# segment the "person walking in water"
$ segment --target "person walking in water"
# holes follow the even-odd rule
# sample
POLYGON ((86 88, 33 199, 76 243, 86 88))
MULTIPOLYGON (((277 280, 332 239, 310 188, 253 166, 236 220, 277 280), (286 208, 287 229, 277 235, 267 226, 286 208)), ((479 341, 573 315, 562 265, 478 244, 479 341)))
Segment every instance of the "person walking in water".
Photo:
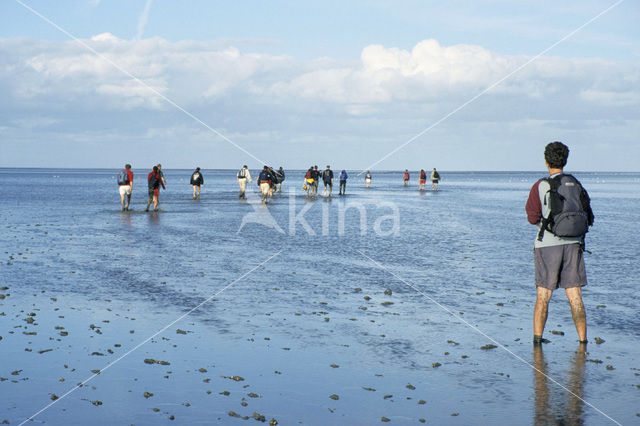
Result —
POLYGON ((252 183, 252 179, 247 165, 244 165, 237 174, 237 181, 239 185, 240 189, 239 196, 240 199, 246 199, 245 191, 246 191, 247 182, 252 183))
POLYGON ((200 197, 201 185, 205 184, 204 183, 204 179, 199 167, 196 167, 196 168, 190 179, 190 185, 192 186, 193 190, 193 199, 199 199, 200 197))
POLYGON ((369 188, 371 183, 371 175, 370 171, 367 170, 366 174, 365 175, 365 180, 366 188, 369 188))
POLYGON ((410 179, 410 175, 407 168, 405 170, 403 178, 405 188, 408 185, 410 179))
POLYGON ((268 166, 265 165, 257 180, 257 183, 261 191, 262 195, 262 200, 265 204, 267 201, 267 197, 269 196, 271 187, 271 182, 272 176, 269 170, 268 166))
POLYGON ((426 181, 426 173, 424 169, 422 169, 420 170, 419 181, 419 190, 423 190, 425 189, 426 181))
POLYGON ((154 211, 158 211, 159 197, 159 188, 161 185, 163 189, 166 189, 165 185, 160 174, 157 166, 154 166, 152 170, 148 175, 148 189, 149 199, 147 204, 146 211, 148 211, 151 204, 153 201, 153 207, 154 211))
POLYGON ((332 192, 333 179, 334 175, 333 176, 333 171, 331 170, 329 165, 327 165, 325 170, 323 171, 322 175, 324 186, 324 190, 323 195, 327 195, 327 186, 329 190, 328 195, 331 196, 332 192))
POLYGON ((533 343, 537 345, 548 342, 542 337, 548 313, 548 306, 553 291, 559 288, 564 288, 571 310, 573 320, 580 342, 587 343, 586 315, 580 289, 587 284, 586 272, 583 258, 584 246, 584 235, 593 223, 594 218, 588 194, 577 179, 563 172, 569 153, 568 147, 560 142, 552 142, 545 147, 544 155, 549 177, 538 180, 531 188, 526 204, 527 221, 540 227, 534 246, 535 281, 537 292, 533 318, 533 343))
POLYGON ((163 188, 164 190, 164 185, 166 185, 166 180, 162 171, 162 165, 160 164, 157 165, 158 173, 159 175, 163 184, 163 188))
POLYGON ((119 194, 120 194, 122 211, 126 211, 130 209, 129 208, 131 198, 133 181, 133 174, 130 164, 126 164, 125 169, 119 172, 118 176, 119 194), (126 199, 126 205, 125 202, 125 197, 126 199))
POLYGON ((342 170, 339 179, 340 180, 339 185, 339 195, 346 195, 346 185, 348 177, 346 170, 342 170))
POLYGON ((436 168, 433 168, 433 169, 430 176, 432 185, 432 190, 438 191, 438 183, 440 179, 440 175, 439 174, 436 170, 436 168))
POLYGON ((277 185, 277 192, 280 193, 281 193, 281 186, 285 179, 285 173, 283 169, 283 167, 280 167, 278 171, 276 171, 277 185))

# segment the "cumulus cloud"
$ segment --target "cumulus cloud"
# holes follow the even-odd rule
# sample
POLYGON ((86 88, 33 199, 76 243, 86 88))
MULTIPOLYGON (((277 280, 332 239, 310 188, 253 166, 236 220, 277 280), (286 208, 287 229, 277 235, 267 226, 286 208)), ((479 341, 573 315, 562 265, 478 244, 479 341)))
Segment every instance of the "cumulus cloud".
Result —
MULTIPOLYGON (((139 134, 141 138, 158 138, 163 128, 182 129, 190 125, 197 126, 162 98, 167 97, 221 131, 243 140, 355 140, 359 138, 404 141, 530 59, 523 55, 503 55, 475 45, 444 46, 434 39, 422 40, 410 50, 374 45, 364 47, 359 58, 352 61, 339 61, 328 58, 303 61, 292 57, 244 52, 231 45, 221 46, 219 42, 172 42, 159 38, 125 40, 106 32, 83 41, 101 54, 97 57, 75 41, 47 41, 22 38, 0 40, 0 110, 7 119, 0 124, 3 128, 46 128, 51 124, 70 133, 93 132, 139 134), (104 57, 143 81, 145 86, 115 68, 104 57)), ((546 56, 538 59, 503 82, 449 121, 456 123, 503 123, 513 129, 514 123, 549 122, 576 123, 576 128, 593 119, 635 120, 640 100, 640 71, 637 63, 618 63, 597 59, 546 56)), ((175 131, 166 130, 167 141, 176 135, 175 131)), ((186 132, 184 137, 195 141, 194 132, 186 132)), ((140 23, 146 19, 148 1, 140 23)))

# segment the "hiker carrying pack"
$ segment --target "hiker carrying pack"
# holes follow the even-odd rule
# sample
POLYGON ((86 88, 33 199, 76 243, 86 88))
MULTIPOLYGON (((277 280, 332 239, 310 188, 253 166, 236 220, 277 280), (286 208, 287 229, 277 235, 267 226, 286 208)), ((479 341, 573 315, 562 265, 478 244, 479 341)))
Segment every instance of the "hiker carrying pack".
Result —
POLYGON ((587 192, 576 178, 569 174, 560 174, 551 178, 544 178, 548 183, 550 188, 544 198, 544 203, 549 206, 550 211, 548 217, 543 217, 541 226, 538 236, 538 241, 542 241, 544 232, 548 231, 559 237, 582 237, 588 232, 588 228, 594 224, 594 216, 590 204, 590 199, 587 192))
POLYGON ((130 184, 128 172, 125 168, 118 173, 117 180, 118 185, 128 185, 130 184))
POLYGON ((237 178, 242 179, 242 178, 246 178, 246 174, 245 169, 244 167, 240 169, 237 175, 237 178))

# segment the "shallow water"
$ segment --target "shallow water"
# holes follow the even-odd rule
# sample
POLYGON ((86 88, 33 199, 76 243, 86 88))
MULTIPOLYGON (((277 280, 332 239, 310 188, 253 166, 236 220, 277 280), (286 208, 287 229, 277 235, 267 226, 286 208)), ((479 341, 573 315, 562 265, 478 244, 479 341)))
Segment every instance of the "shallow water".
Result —
POLYGON ((590 192, 597 223, 588 235, 587 269, 589 284, 584 290, 590 341, 587 354, 580 354, 568 304, 560 291, 552 299, 545 335, 551 342, 535 353, 531 344, 531 318, 535 294, 531 246, 537 230, 526 222, 524 202, 539 173, 444 173, 439 192, 417 192, 417 181, 403 188, 401 173, 374 173, 371 188, 365 190, 363 180, 351 171, 346 197, 306 199, 301 189, 303 172, 289 172, 281 193, 266 207, 260 204, 255 184, 250 186, 249 201, 238 201, 234 171, 204 171, 205 183, 200 201, 190 199, 189 170, 165 170, 169 187, 160 196, 161 212, 146 213, 145 171, 137 171, 131 212, 120 211, 114 170, 0 169, 0 286, 5 297, 0 301, 1 419, 17 425, 84 381, 91 380, 36 416, 35 421, 50 424, 180 424, 243 423, 228 412, 251 417, 254 412, 284 424, 372 424, 386 417, 394 424, 485 424, 495 423, 526 424, 555 423, 579 424, 638 423, 640 410, 640 317, 638 313, 640 173, 575 173, 590 192), (166 365, 144 363, 147 358, 170 362, 166 365), (487 344, 502 344, 495 349, 480 349, 487 344))

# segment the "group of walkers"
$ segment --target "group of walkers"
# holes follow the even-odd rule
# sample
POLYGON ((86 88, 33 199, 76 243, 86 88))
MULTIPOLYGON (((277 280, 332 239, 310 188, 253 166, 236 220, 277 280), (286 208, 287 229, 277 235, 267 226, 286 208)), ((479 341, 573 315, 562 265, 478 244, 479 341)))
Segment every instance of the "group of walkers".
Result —
MULTIPOLYGON (((161 164, 158 164, 153 167, 147 178, 148 184, 148 193, 149 197, 146 208, 147 212, 153 202, 153 210, 158 212, 159 196, 159 188, 166 189, 166 181, 163 173, 161 164)), ((126 164, 124 169, 119 172, 117 179, 121 201, 121 205, 122 211, 127 211, 129 210, 133 186, 134 176, 130 164, 126 164)))
MULTIPOLYGON (((309 168, 305 174, 303 187, 308 197, 317 196, 319 183, 321 179, 324 186, 323 196, 332 196, 334 177, 334 173, 329 164, 322 172, 316 165, 309 168)), ((275 192, 281 192, 281 188, 285 178, 285 172, 281 166, 278 170, 265 165, 259 174, 256 182, 260 190, 262 202, 267 202, 268 198, 273 196, 275 192)), ((160 186, 166 190, 166 180, 162 171, 162 165, 157 163, 147 175, 148 191, 149 196, 146 209, 148 211, 153 203, 153 210, 158 212, 160 186)), ((130 163, 126 164, 124 169, 117 176, 121 201, 122 212, 129 210, 134 178, 130 163)), ((240 189, 238 197, 245 200, 247 184, 253 182, 248 166, 244 165, 237 173, 237 182, 240 189)), ((190 185, 193 191, 193 200, 200 199, 201 188, 204 184, 204 177, 199 166, 197 167, 190 177, 190 185)), ((338 176, 339 184, 339 195, 346 195, 346 184, 349 177, 346 170, 342 170, 338 176)), ((432 188, 436 190, 440 176, 434 167, 431 174, 432 188)), ((372 179, 371 173, 367 170, 364 177, 366 189, 370 187, 372 179)), ((426 178, 425 170, 420 170, 420 189, 424 189, 426 178)), ((404 185, 407 186, 410 179, 409 172, 405 169, 404 176, 404 185)))
MULTIPOLYGON (((334 174, 329 165, 326 166, 326 169, 320 172, 316 164, 308 169, 305 175, 303 186, 303 190, 305 190, 308 197, 312 197, 317 195, 319 183, 319 180, 322 179, 324 186, 323 196, 331 196, 334 178, 334 174)), ((342 170, 339 176, 339 195, 346 195, 346 184, 348 177, 346 170, 342 170)))
MULTIPOLYGON (((430 177, 433 192, 438 190, 438 185, 440 178, 440 176, 435 167, 432 171, 430 177)), ((419 173, 419 190, 424 190, 426 185, 427 175, 424 169, 421 169, 419 173)), ((405 170, 403 179, 404 183, 404 186, 408 186, 410 178, 409 170, 405 170)))

